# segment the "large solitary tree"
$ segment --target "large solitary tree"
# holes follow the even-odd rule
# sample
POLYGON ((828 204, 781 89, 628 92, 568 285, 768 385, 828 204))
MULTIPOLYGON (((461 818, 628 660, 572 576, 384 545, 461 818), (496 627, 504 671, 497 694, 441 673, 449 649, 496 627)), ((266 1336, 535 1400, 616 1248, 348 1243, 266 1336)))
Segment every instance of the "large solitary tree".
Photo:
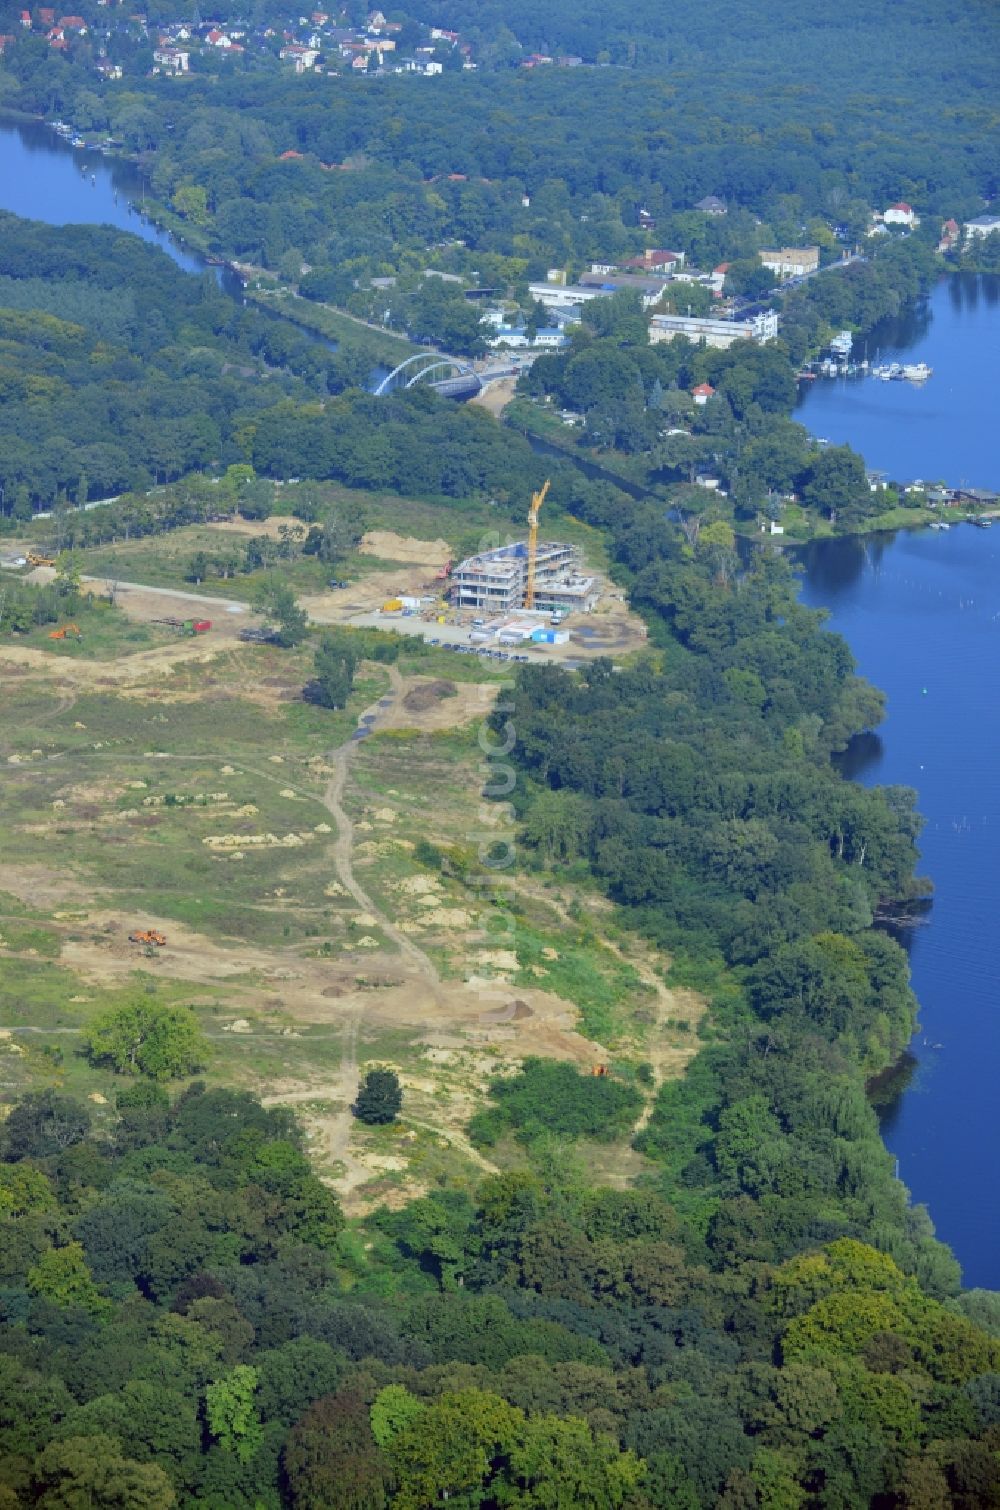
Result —
POLYGON ((151 999, 140 998, 97 1017, 83 1036, 85 1051, 92 1062, 109 1064, 120 1074, 147 1075, 156 1080, 176 1078, 193 1072, 203 1065, 207 1047, 194 1014, 189 1008, 166 1005, 151 999))
POLYGON ((354 1108, 355 1115, 362 1121, 372 1125, 384 1125, 394 1121, 402 1106, 402 1092, 398 1078, 394 1072, 384 1069, 375 1069, 368 1072, 358 1093, 354 1108))

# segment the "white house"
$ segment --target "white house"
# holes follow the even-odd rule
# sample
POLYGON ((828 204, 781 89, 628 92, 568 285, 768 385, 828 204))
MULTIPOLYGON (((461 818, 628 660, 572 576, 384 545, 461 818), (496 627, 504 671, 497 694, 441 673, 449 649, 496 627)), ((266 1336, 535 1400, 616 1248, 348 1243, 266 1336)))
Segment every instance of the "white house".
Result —
POLYGON ((167 47, 154 50, 153 57, 154 64, 160 67, 175 73, 188 72, 190 56, 188 51, 167 47))
POLYGON ((919 218, 911 206, 905 202, 898 202, 888 207, 883 216, 883 220, 886 225, 898 225, 912 228, 919 225, 919 218))
POLYGON ((792 277, 800 277, 816 272, 819 266, 820 254, 818 245, 801 248, 785 248, 770 250, 760 250, 758 254, 763 267, 774 273, 781 279, 792 277))
POLYGON ((965 236, 967 240, 980 239, 985 238, 1000 229, 1000 215, 983 215, 974 218, 965 223, 965 236))

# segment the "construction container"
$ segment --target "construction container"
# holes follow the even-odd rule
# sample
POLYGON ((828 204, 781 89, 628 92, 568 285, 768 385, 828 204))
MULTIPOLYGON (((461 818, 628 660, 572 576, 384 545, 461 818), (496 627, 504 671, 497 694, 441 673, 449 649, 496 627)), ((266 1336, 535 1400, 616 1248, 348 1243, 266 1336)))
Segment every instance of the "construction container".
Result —
POLYGON ((393 598, 384 602, 382 606, 382 612, 391 613, 401 612, 404 606, 401 598, 393 598))

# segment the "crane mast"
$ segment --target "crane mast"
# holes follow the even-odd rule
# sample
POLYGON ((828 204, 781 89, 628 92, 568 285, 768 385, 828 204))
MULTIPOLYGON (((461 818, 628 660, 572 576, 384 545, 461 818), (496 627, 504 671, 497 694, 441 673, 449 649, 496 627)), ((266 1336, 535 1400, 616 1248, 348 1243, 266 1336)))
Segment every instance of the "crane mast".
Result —
POLYGON ((524 601, 524 608, 530 610, 534 608, 536 570, 537 560, 538 524, 540 510, 550 487, 550 479, 546 479, 542 488, 533 494, 528 519, 529 526, 527 578, 524 601))

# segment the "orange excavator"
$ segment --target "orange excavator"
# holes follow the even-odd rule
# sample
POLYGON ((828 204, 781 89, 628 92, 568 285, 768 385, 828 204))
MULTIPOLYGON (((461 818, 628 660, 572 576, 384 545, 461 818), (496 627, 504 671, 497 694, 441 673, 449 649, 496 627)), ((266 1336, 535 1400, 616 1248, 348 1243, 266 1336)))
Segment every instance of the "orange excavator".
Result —
POLYGON ((155 929, 140 930, 130 933, 129 938, 130 942, 147 946, 164 947, 167 942, 166 935, 155 929))
POLYGON ((72 637, 82 641, 83 636, 78 626, 74 623, 69 623, 49 633, 49 638, 53 640, 64 640, 68 637, 72 637))

